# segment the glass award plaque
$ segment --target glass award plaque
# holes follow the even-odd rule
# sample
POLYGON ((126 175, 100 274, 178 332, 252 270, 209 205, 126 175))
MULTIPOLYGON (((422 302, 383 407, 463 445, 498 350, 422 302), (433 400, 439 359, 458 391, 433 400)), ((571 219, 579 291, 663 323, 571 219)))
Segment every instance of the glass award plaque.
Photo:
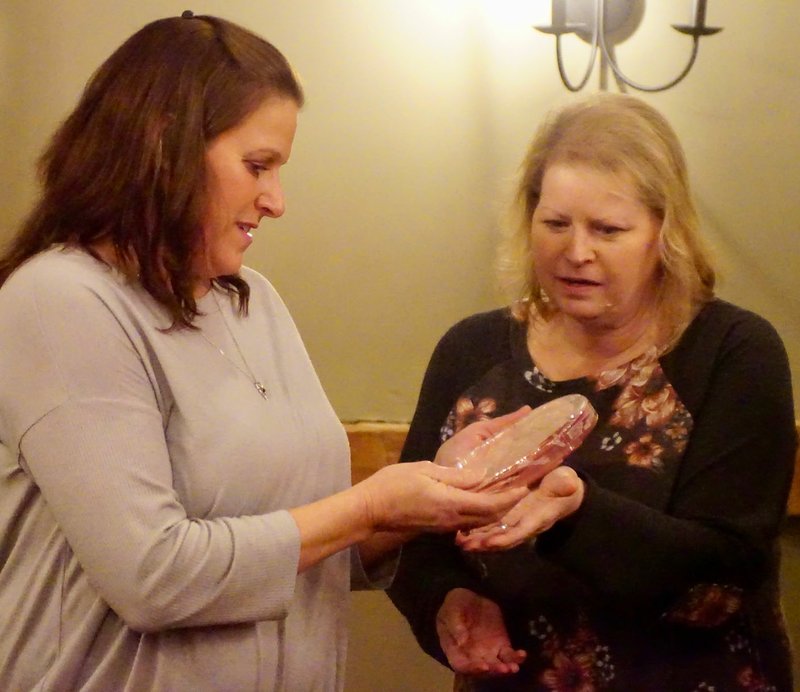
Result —
POLYGON ((597 422, 597 414, 587 398, 577 393, 555 399, 533 409, 521 419, 483 442, 466 454, 456 460, 456 468, 471 468, 483 471, 483 478, 478 489, 490 491, 525 485, 531 488, 547 473, 556 467, 573 451, 580 446, 597 422))

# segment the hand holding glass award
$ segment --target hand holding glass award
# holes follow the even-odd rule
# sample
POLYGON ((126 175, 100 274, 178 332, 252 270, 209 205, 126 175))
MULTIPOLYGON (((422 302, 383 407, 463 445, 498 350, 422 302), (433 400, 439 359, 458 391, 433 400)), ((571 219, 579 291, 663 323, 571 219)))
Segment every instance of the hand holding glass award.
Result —
POLYGON ((597 414, 587 398, 577 393, 555 399, 531 410, 527 415, 483 442, 466 454, 455 460, 455 467, 476 469, 483 472, 483 479, 478 488, 483 491, 492 491, 521 486, 534 487, 542 477, 555 468, 573 451, 581 444, 596 424, 597 414))

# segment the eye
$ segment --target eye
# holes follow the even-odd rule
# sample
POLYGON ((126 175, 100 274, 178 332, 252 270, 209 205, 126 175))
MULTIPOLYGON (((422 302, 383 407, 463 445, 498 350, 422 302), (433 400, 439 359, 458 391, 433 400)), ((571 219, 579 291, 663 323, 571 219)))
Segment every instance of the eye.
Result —
POLYGON ((563 219, 555 218, 546 218, 541 220, 541 223, 549 229, 555 231, 560 231, 568 228, 570 224, 569 222, 563 219))
POLYGON ((248 170, 253 176, 258 177, 262 173, 268 170, 268 166, 263 162, 251 160, 245 160, 245 165, 248 170))
POLYGON ((612 236, 625 231, 626 229, 622 227, 613 225, 613 224, 599 223, 595 225, 595 229, 601 234, 607 236, 612 236))

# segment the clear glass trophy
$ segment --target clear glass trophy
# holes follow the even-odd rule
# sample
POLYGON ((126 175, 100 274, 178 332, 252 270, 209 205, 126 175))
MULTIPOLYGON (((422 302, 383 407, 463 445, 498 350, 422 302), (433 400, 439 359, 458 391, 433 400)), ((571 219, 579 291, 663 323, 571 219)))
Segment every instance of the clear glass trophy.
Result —
POLYGON ((455 467, 460 468, 471 468, 483 471, 483 479, 478 487, 482 490, 493 491, 524 485, 532 488, 547 473, 556 467, 573 451, 580 446, 597 422, 597 414, 587 398, 577 393, 555 399, 533 409, 521 419, 483 442, 466 454, 456 460, 455 467))

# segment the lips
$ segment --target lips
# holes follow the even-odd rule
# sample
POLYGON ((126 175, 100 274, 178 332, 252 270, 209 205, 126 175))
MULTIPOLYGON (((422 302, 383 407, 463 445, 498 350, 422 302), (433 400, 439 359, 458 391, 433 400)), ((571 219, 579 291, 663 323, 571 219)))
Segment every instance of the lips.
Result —
POLYGON ((257 225, 243 222, 238 222, 236 225, 241 231, 249 237, 252 238, 252 231, 257 225))
POLYGON ((600 286, 602 283, 589 279, 580 277, 560 276, 557 277, 559 281, 569 286, 579 287, 582 286, 600 286))

